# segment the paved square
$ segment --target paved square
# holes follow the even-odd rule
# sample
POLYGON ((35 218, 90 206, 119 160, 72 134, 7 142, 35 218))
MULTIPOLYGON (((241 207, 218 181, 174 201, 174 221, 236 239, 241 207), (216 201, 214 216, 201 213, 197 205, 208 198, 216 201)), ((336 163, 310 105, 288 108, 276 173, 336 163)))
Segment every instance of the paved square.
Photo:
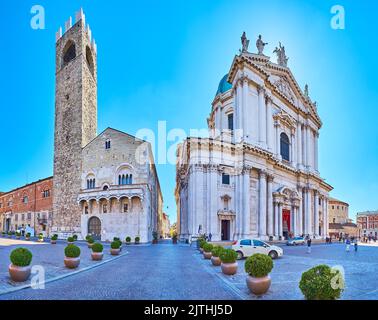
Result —
POLYGON ((245 260, 238 261, 238 273, 234 276, 227 276, 222 273, 219 267, 215 267, 207 260, 203 260, 200 254, 196 255, 196 259, 200 259, 207 271, 215 274, 222 280, 243 299, 261 299, 265 300, 290 299, 304 299, 299 287, 302 272, 320 264, 326 264, 330 266, 343 266, 345 273, 345 283, 346 287, 340 299, 378 299, 378 247, 372 246, 364 246, 360 245, 355 253, 352 246, 350 252, 346 252, 346 246, 343 244, 335 243, 330 245, 321 244, 319 245, 313 245, 311 254, 306 253, 308 247, 304 246, 291 247, 283 246, 284 252, 284 257, 274 260, 274 267, 270 275, 272 280, 272 284, 269 291, 266 295, 259 297, 250 294, 245 282, 246 276, 244 269, 245 260))

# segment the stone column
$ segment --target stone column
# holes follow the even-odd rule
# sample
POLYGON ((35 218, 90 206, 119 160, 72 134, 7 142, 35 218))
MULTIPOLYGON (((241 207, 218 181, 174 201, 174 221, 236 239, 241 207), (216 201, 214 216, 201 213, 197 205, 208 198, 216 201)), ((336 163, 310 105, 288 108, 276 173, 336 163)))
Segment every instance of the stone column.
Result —
POLYGON ((309 126, 305 125, 304 130, 304 166, 307 168, 309 164, 309 132, 308 127, 309 126))
POLYGON ((273 236, 274 234, 273 228, 274 226, 274 218, 273 213, 274 215, 273 208, 273 182, 274 178, 272 175, 268 175, 268 184, 267 197, 268 201, 267 206, 268 226, 268 236, 273 236))
POLYGON ((327 198, 325 198, 325 207, 326 217, 326 221, 325 236, 328 236, 329 234, 329 215, 328 217, 329 210, 328 205, 329 207, 329 201, 328 203, 329 199, 327 198))
MULTIPOLYGON (((302 209, 303 203, 303 198, 301 197, 300 201, 299 199, 298 214, 298 234, 301 235, 301 234, 305 232, 303 232, 303 213, 302 209)), ((302 197, 302 191, 300 187, 299 189, 299 193, 302 197)))
POLYGON ((301 168, 302 166, 302 161, 303 163, 302 156, 302 127, 301 123, 298 123, 297 128, 297 158, 298 168, 301 168))
POLYGON ((314 136, 314 143, 315 147, 314 156, 314 163, 315 171, 318 172, 318 142, 319 134, 316 132, 314 136))
POLYGON ((235 220, 236 218, 235 224, 236 228, 235 233, 237 238, 241 238, 242 236, 242 225, 243 219, 242 221, 243 215, 242 208, 240 205, 240 196, 242 193, 242 188, 239 177, 240 177, 238 173, 237 172, 234 178, 235 180, 235 197, 234 201, 235 205, 235 211, 236 215, 235 220))
POLYGON ((267 115, 266 114, 267 122, 267 146, 268 150, 272 152, 274 149, 274 141, 273 132, 274 128, 273 121, 273 115, 272 98, 268 95, 266 95, 266 99, 267 115))
POLYGON ((311 191, 310 189, 306 189, 306 198, 307 196, 306 203, 306 212, 307 228, 307 232, 305 232, 311 236, 313 234, 313 230, 311 212, 312 211, 311 208, 311 191))
POLYGON ((245 141, 247 140, 248 130, 247 131, 249 117, 248 106, 248 80, 247 78, 243 78, 242 85, 242 111, 242 121, 243 137, 243 141, 245 141))
POLYGON ((279 159, 281 159, 280 150, 280 129, 279 131, 280 126, 278 122, 276 122, 275 125, 275 132, 276 148, 276 157, 279 159))
POLYGON ((250 172, 249 168, 243 168, 242 176, 243 178, 243 191, 242 195, 243 207, 243 237, 249 237, 250 235, 250 172))
POLYGON ((291 146, 290 150, 291 154, 291 158, 290 158, 292 166, 296 166, 296 146, 295 133, 296 132, 292 131, 291 136, 291 146))
POLYGON ((278 224, 279 228, 278 235, 282 240, 283 234, 283 226, 282 209, 282 204, 280 203, 278 203, 278 224))
POLYGON ((266 109, 264 95, 265 97, 265 90, 262 86, 258 86, 257 91, 258 89, 258 100, 259 120, 259 139, 260 145, 264 148, 266 148, 266 109))
POLYGON ((314 232, 315 236, 319 236, 319 196, 318 191, 315 190, 314 193, 314 228, 314 232))
POLYGON ((234 138, 236 143, 238 143, 242 140, 244 133, 243 135, 242 126, 242 88, 241 81, 237 81, 236 94, 236 98, 235 117, 234 121, 235 123, 234 138))
POLYGON ((258 227, 260 237, 266 237, 266 195, 267 189, 266 191, 267 186, 266 181, 266 172, 262 170, 261 170, 259 174, 259 229, 258 227))
POLYGON ((274 234, 278 239, 279 233, 279 211, 278 213, 279 207, 278 202, 275 201, 274 204, 274 234))

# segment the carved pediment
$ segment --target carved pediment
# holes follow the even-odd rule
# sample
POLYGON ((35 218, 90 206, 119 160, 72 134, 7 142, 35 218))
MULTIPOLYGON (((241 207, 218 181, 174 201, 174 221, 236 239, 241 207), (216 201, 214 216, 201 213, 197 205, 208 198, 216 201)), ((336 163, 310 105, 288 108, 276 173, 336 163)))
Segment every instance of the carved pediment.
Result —
POLYGON ((276 121, 291 129, 295 130, 296 128, 296 120, 287 113, 285 111, 281 110, 280 112, 276 113, 273 117, 276 121))
POLYGON ((290 101, 294 104, 295 104, 295 96, 291 88, 289 83, 285 77, 280 77, 279 79, 273 82, 273 83, 276 87, 278 91, 282 94, 290 101))

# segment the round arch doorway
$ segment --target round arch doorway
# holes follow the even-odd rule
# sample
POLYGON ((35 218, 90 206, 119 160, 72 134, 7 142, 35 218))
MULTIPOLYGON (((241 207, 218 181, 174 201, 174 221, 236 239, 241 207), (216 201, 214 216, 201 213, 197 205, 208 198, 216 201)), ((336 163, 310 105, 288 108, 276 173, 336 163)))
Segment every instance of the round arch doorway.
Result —
POLYGON ((88 233, 91 234, 94 240, 101 240, 101 222, 99 218, 97 217, 91 217, 88 221, 88 233))

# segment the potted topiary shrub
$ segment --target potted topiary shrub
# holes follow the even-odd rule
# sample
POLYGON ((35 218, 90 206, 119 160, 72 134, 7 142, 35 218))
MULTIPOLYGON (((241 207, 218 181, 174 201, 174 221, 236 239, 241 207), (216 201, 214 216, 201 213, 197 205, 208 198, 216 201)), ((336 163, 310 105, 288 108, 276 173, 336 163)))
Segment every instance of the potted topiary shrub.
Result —
POLYGON ((300 289, 307 300, 334 300, 338 299, 343 291, 344 285, 344 279, 342 274, 339 270, 333 271, 329 266, 325 265, 318 265, 308 270, 303 273, 299 285, 300 289))
POLYGON ((9 239, 10 238, 12 237, 12 233, 9 231, 7 234, 9 239))
POLYGON ((204 250, 203 249, 204 245, 207 243, 202 237, 199 241, 199 249, 200 253, 203 253, 204 250))
POLYGON ((211 252, 212 253, 211 260, 212 264, 215 266, 219 266, 221 265, 221 261, 220 257, 219 257, 221 253, 224 249, 223 247, 219 246, 213 246, 213 248, 211 252))
POLYGON ((88 248, 92 248, 92 247, 94 243, 94 240, 91 236, 87 238, 87 242, 88 248))
POLYGON ((234 275, 237 271, 238 265, 236 261, 237 257, 237 253, 234 250, 230 249, 224 249, 221 253, 220 255, 222 272, 227 275, 234 275))
POLYGON ((59 235, 55 234, 51 237, 50 243, 51 241, 51 244, 56 244, 57 242, 58 236, 59 235))
POLYGON ((12 280, 16 282, 22 282, 26 281, 29 277, 31 273, 31 269, 30 265, 32 260, 32 253, 28 249, 24 248, 17 248, 12 251, 10 255, 11 264, 9 266, 9 273, 12 280))
POLYGON ((175 232, 172 237, 172 240, 173 244, 177 244, 177 235, 175 232))
POLYGON ((273 261, 270 256, 259 253, 253 255, 248 257, 245 263, 245 270, 248 274, 246 281, 248 287, 251 292, 256 295, 261 295, 266 293, 269 289, 271 284, 271 280, 269 274, 273 267, 273 261))
POLYGON ((92 245, 92 252, 91 254, 92 260, 98 261, 103 259, 103 245, 101 243, 97 242, 92 245))
POLYGON ((75 241, 77 241, 78 237, 75 233, 72 237, 74 240, 75 241))
POLYGON ((125 240, 126 244, 126 245, 130 245, 131 243, 131 237, 127 236, 125 240))
POLYGON ((139 244, 140 242, 140 237, 138 236, 136 237, 135 238, 135 244, 139 244))
POLYGON ((67 238, 67 244, 68 244, 71 245, 69 244, 74 244, 75 241, 73 237, 71 236, 67 238))
POLYGON ((16 233, 16 239, 20 239, 21 237, 21 231, 17 230, 16 233))
POLYGON ((205 243, 203 247, 203 255, 204 259, 211 259, 212 253, 213 245, 209 243, 205 243))
POLYGON ((152 244, 157 244, 158 242, 158 235, 157 231, 153 231, 152 234, 153 237, 152 244))
POLYGON ((26 232, 25 239, 25 240, 29 241, 31 236, 32 235, 28 232, 27 234, 26 232))
POLYGON ((41 232, 38 237, 38 242, 43 242, 44 240, 43 234, 41 232))
POLYGON ((70 245, 67 245, 64 252, 65 252, 65 254, 64 263, 66 267, 72 269, 78 267, 80 263, 80 254, 81 252, 79 247, 73 244, 68 244, 70 245))
POLYGON ((115 237, 114 236, 113 241, 115 241, 119 242, 120 246, 119 248, 121 252, 122 250, 122 242, 119 237, 115 237))
POLYGON ((113 241, 111 244, 111 251, 110 249, 111 255, 119 255, 120 251, 120 242, 118 241, 113 241))

